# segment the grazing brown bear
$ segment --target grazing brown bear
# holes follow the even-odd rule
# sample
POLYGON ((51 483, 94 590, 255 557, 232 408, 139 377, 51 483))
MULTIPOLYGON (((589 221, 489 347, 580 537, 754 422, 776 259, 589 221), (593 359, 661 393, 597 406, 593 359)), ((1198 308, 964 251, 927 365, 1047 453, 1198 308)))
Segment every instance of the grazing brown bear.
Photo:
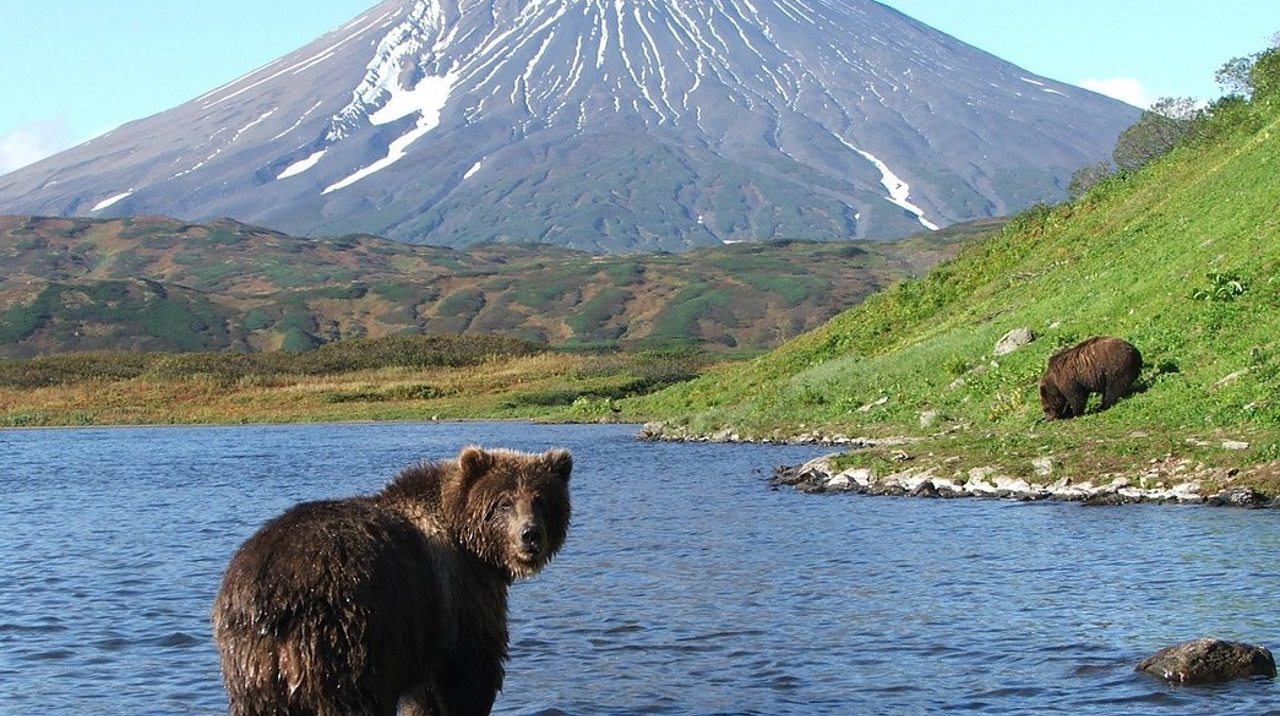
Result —
POLYGON ((1058 352, 1049 359, 1048 367, 1039 384, 1040 399, 1045 416, 1049 420, 1077 417, 1084 414, 1088 395, 1093 392, 1102 394, 1101 409, 1106 409, 1130 393, 1142 367, 1142 359, 1138 350, 1125 340, 1111 337, 1092 337, 1071 348, 1058 352))
POLYGON ((488 714, 502 684, 507 647, 507 590, 514 579, 535 574, 562 546, 570 520, 569 481, 573 461, 568 450, 552 450, 540 455, 467 447, 455 461, 409 466, 376 495, 300 504, 267 523, 243 544, 229 565, 213 607, 213 626, 233 716, 394 716, 398 707, 408 714, 443 716, 488 714))

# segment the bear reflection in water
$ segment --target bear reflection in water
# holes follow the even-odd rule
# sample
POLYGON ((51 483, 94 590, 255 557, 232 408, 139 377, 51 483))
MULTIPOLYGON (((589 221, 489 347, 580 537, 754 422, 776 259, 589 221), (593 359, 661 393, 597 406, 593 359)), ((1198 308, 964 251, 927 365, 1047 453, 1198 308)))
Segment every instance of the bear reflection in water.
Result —
POLYGON ((507 647, 507 590, 513 580, 537 573, 563 545, 570 520, 569 480, 572 467, 571 453, 559 449, 536 454, 468 447, 454 461, 423 463, 407 468, 376 495, 300 504, 265 524, 232 558, 213 608, 214 633, 233 716, 297 715, 392 716, 397 712, 425 715, 488 714, 502 684, 507 647))

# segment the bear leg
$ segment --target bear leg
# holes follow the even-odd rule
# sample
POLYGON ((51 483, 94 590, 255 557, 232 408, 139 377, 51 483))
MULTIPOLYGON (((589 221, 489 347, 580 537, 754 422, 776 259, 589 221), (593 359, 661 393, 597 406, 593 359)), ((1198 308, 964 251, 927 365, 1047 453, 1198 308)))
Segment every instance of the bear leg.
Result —
POLYGON ((501 671, 497 675, 497 680, 481 678, 478 673, 446 668, 438 671, 435 689, 435 693, 439 716, 488 716, 501 686, 501 671))
POLYGON ((301 702, 289 699, 275 699, 269 696, 260 700, 232 700, 229 709, 230 716, 396 716, 395 705, 371 705, 367 704, 339 705, 328 702, 317 704, 305 701, 301 702))
POLYGON ((1068 404, 1070 409, 1069 414, 1062 417, 1079 417, 1084 415, 1088 396, 1088 392, 1078 385, 1070 385, 1062 393, 1068 404))
POLYGON ((1101 404, 1101 409, 1107 409, 1124 397, 1129 393, 1128 384, 1122 381, 1111 381, 1105 387, 1101 404))
POLYGON ((403 716, 445 716, 443 711, 436 702, 436 697, 428 685, 424 684, 412 689, 401 698, 399 713, 403 716))

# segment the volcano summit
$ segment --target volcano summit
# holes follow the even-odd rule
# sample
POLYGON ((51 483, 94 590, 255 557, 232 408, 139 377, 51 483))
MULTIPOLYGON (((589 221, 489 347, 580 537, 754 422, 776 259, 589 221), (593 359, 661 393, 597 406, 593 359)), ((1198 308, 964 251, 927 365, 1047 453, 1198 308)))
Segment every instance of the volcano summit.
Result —
POLYGON ((1082 89, 1031 74, 870 0, 390 0, 295 52, 170 110, 123 126, 101 137, 0 178, 0 213, 109 217, 157 213, 194 221, 226 216, 296 234, 375 233, 408 242, 458 246, 484 240, 545 242, 598 252, 678 250, 725 241, 776 238, 888 238, 978 217, 1012 213, 1036 201, 1057 201, 1074 170, 1108 156, 1119 132, 1136 120, 1139 110, 1082 89))

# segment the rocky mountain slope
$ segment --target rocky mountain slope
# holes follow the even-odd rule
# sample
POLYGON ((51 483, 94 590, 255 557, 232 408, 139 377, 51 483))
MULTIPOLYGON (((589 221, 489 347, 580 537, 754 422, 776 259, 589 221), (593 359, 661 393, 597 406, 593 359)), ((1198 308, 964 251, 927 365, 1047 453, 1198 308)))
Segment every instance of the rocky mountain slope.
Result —
POLYGON ((888 238, 978 217, 1006 215, 1037 201, 1059 199, 1072 172, 1109 154, 1118 133, 1138 117, 1136 108, 1025 71, 869 0, 389 0, 289 55, 161 114, 137 121, 0 179, 0 213, 99 217, 166 215, 194 221, 227 217, 300 235, 371 233, 413 243, 458 246, 487 241, 550 243, 592 252, 686 249, 742 239, 888 238))

